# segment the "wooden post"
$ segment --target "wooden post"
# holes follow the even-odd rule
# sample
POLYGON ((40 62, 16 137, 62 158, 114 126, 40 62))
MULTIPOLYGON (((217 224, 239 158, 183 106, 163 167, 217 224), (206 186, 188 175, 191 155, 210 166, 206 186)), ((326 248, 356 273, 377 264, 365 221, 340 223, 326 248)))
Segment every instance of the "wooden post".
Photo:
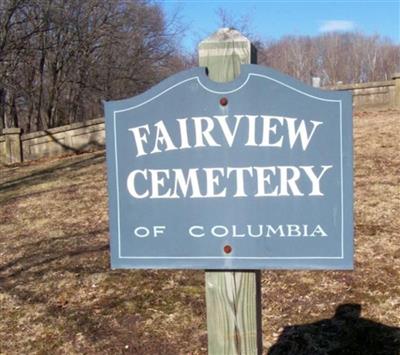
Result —
MULTIPOLYGON (((260 271, 206 271, 205 277, 206 281, 207 322, 208 336, 208 351, 210 355, 254 355, 262 353, 261 312, 261 302, 260 271)), ((199 66, 207 67, 209 79, 219 82, 225 82, 233 80, 240 72, 240 64, 256 63, 256 52, 250 41, 235 30, 223 28, 199 44, 199 66)))
POLYGON ((6 164, 10 164, 21 163, 22 161, 21 133, 23 131, 19 128, 7 128, 2 130, 5 138, 5 160, 6 164))
POLYGON ((397 73, 392 76, 394 77, 392 77, 395 83, 394 93, 392 106, 395 108, 400 108, 400 72, 397 73))

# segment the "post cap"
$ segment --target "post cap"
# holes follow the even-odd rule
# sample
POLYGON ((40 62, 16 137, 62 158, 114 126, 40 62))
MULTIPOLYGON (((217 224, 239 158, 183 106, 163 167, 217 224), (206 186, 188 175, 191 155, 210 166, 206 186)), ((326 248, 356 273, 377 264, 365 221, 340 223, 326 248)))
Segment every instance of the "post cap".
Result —
POLYGON ((398 79, 400 79, 400 72, 397 72, 393 74, 392 77, 393 80, 398 79))
POLYGON ((204 43, 211 43, 228 41, 241 42, 241 41, 246 42, 250 42, 250 40, 235 29, 225 27, 227 28, 221 28, 217 30, 217 31, 207 38, 200 42, 201 44, 204 43))
MULTIPOLYGON (((216 59, 237 57, 239 65, 244 64, 257 63, 257 51, 255 47, 247 37, 246 37, 237 30, 232 28, 220 28, 210 36, 199 43, 198 47, 199 61, 199 65, 209 67, 212 65, 215 60, 210 58, 216 58, 216 59)), ((216 79, 215 79, 217 81, 221 81, 216 79)))

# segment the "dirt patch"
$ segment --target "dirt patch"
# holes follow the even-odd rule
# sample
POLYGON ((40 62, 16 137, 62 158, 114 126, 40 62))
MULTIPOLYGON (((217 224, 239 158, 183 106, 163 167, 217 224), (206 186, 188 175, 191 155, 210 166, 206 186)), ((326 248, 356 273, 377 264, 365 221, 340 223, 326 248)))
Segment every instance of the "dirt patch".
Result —
MULTIPOLYGON (((204 271, 110 271, 109 260, 106 176, 104 151, 65 158, 26 163, 19 167, 0 169, 0 354, 206 354, 207 348, 204 289, 204 271)), ((262 276, 262 311, 264 352, 273 354, 399 354, 400 338, 397 328, 400 324, 400 281, 399 188, 400 166, 399 141, 400 111, 356 112, 354 119, 355 159, 355 270, 346 272, 330 271, 263 271, 262 276), (337 313, 343 304, 353 304, 349 311, 358 310, 361 314, 349 316, 337 313), (346 343, 349 352, 338 350, 346 343)))

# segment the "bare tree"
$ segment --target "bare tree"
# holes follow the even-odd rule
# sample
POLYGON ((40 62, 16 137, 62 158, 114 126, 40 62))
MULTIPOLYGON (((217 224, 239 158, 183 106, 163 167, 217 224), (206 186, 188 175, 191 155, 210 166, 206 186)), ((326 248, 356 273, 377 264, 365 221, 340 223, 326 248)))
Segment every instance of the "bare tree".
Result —
POLYGON ((295 36, 285 37, 278 41, 264 42, 260 54, 260 62, 270 66, 306 82, 310 83, 312 75, 321 77, 323 85, 332 85, 338 82, 349 83, 354 83, 389 79, 396 70, 400 59, 400 46, 392 44, 389 40, 377 36, 366 36, 360 33, 328 33, 317 37, 295 36))
MULTIPOLYGON (((23 128, 25 132, 39 130, 93 118, 102 114, 102 100, 119 99, 137 94, 165 77, 194 64, 193 57, 183 55, 179 49, 180 28, 175 17, 168 21, 160 6, 151 0, 85 0, 1 0, 0 5, 0 129, 14 126, 23 128)), ((398 68, 400 61, 400 47, 378 36, 368 36, 358 33, 330 33, 315 37, 288 36, 280 40, 261 43, 250 29, 251 21, 249 16, 236 17, 221 8, 217 13, 222 27, 235 27, 256 42, 259 49, 259 63, 268 65, 309 83, 313 75, 321 77, 323 85, 335 84, 339 81, 347 83, 389 79, 398 68)))
POLYGON ((3 0, 0 5, 0 128, 6 126, 17 126, 23 128, 26 132, 54 127, 59 125, 92 118, 102 114, 102 100, 117 99, 133 95, 144 90, 166 76, 183 68, 186 62, 178 50, 179 28, 175 23, 167 21, 159 5, 146 0, 138 0, 130 2, 119 0, 90 0, 86 1, 74 0, 3 0))

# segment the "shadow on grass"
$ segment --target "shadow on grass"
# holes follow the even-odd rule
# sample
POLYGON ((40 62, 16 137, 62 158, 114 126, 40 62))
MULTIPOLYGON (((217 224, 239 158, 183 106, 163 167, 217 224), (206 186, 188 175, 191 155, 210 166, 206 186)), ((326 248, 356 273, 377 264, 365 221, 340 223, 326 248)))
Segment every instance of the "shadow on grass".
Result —
POLYGON ((400 355, 400 328, 392 327, 366 319, 361 317, 361 305, 357 304, 343 304, 337 307, 335 315, 330 319, 326 319, 313 323, 309 324, 289 326, 284 329, 276 344, 271 347, 268 355, 377 355, 400 355))
MULTIPOLYGON (((23 255, 14 258, 7 263, 0 264, 0 293, 6 293, 24 307, 24 312, 35 312, 38 306, 42 311, 41 316, 35 315, 35 322, 44 325, 46 331, 53 330, 58 335, 54 337, 54 352, 59 343, 71 341, 77 353, 144 354, 158 354, 161 348, 163 354, 178 354, 180 348, 179 339, 172 341, 165 337, 166 330, 157 328, 157 333, 148 333, 142 329, 153 314, 169 313, 164 302, 167 297, 174 302, 190 303, 190 299, 183 298, 179 289, 165 290, 161 298, 153 289, 154 285, 162 285, 166 278, 173 275, 162 272, 152 272, 144 270, 122 270, 110 271, 109 266, 108 243, 103 236, 107 229, 100 228, 96 230, 43 239, 19 246, 24 250, 23 255), (81 334, 85 340, 83 344, 75 343, 76 334, 81 334), (77 302, 76 294, 80 295, 82 302, 77 302), (158 313, 153 310, 158 309, 158 313)), ((46 347, 52 349, 47 340, 41 340, 38 333, 38 340, 32 340, 32 346, 36 348, 46 347)), ((189 339, 191 333, 196 330, 193 326, 186 329, 181 339, 189 339)), ((10 329, 10 342, 18 342, 10 329)), ((12 315, 13 309, 7 309, 12 315)))
MULTIPOLYGON (((0 264, 0 280, 7 278, 14 277, 21 273, 29 271, 29 269, 39 266, 49 264, 54 261, 70 256, 71 257, 87 253, 99 251, 104 251, 109 249, 108 244, 98 245, 94 247, 81 246, 78 248, 69 245, 76 243, 82 244, 83 241, 88 238, 92 238, 100 234, 108 232, 108 228, 101 229, 83 233, 79 233, 67 235, 59 237, 44 239, 29 243, 24 244, 22 248, 27 251, 20 257, 16 258, 5 264, 0 264), (17 270, 13 270, 11 269, 17 265, 17 270), (7 276, 2 276, 1 273, 7 273, 7 276)), ((9 249, 8 252, 12 252, 21 247, 20 244, 18 247, 9 249)))
POLYGON ((82 159, 77 160, 75 159, 71 161, 70 159, 65 160, 61 160, 58 162, 47 168, 37 170, 28 175, 23 176, 0 184, 0 193, 6 191, 15 189, 22 185, 24 186, 32 186, 39 183, 42 183, 44 180, 49 181, 57 179, 59 174, 65 171, 77 170, 94 164, 101 163, 105 161, 105 152, 99 152, 91 155, 82 159))
MULTIPOLYGON (((70 337, 79 332, 86 335, 95 345, 97 340, 113 333, 112 329, 106 324, 102 324, 101 317, 95 314, 93 305, 81 304, 69 305, 67 298, 66 303, 57 303, 57 293, 45 292, 50 288, 58 292, 56 285, 63 280, 64 273, 73 273, 71 287, 75 287, 75 292, 83 292, 76 284, 76 280, 82 280, 89 274, 107 273, 109 269, 103 258, 109 248, 108 244, 95 239, 94 245, 87 245, 87 241, 105 232, 104 228, 86 233, 80 233, 42 240, 24 245, 24 254, 0 266, 0 293, 7 293, 26 307, 29 313, 30 307, 35 310, 35 304, 45 308, 45 312, 42 317, 42 322, 57 325, 62 320, 65 334, 70 337), (47 275, 59 275, 59 281, 52 276, 47 275)), ((118 299, 109 302, 111 306, 116 307, 125 300, 118 299)))

